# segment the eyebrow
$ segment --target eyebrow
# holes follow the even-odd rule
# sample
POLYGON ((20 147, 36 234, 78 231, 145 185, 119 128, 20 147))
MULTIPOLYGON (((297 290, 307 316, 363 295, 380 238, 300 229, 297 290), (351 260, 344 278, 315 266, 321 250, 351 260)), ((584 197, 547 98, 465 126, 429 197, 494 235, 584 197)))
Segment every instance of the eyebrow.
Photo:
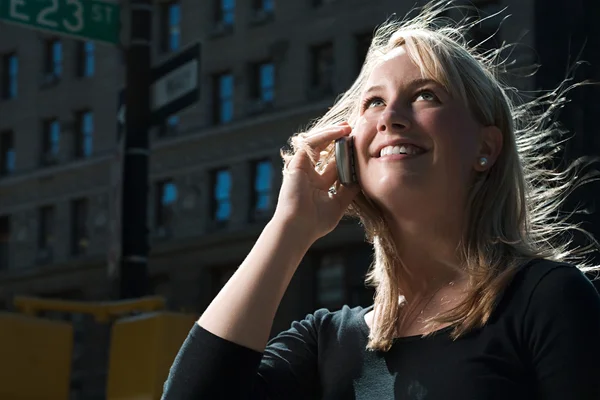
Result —
MULTIPOLYGON (((432 79, 426 78, 421 78, 410 81, 404 88, 411 89, 415 87, 425 86, 429 84, 437 86, 438 88, 442 86, 436 81, 432 79)), ((385 89, 384 85, 375 85, 368 88, 364 93, 365 94, 385 89)))

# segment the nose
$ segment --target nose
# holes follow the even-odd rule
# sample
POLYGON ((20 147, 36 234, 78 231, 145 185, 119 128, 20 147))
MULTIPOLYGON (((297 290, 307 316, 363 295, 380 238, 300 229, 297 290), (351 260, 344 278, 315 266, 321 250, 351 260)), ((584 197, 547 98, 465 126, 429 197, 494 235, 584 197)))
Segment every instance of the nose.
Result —
POLYGON ((378 132, 387 134, 400 133, 405 131, 410 128, 410 120, 405 116, 401 113, 394 109, 390 108, 391 109, 387 109, 381 113, 378 120, 377 127, 378 132))

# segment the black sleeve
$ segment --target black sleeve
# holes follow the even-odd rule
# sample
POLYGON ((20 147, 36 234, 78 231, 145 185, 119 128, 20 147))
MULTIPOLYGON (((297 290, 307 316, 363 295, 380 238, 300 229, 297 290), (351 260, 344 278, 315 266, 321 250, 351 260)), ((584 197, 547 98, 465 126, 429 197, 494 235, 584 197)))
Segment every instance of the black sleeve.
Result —
POLYGON ((167 400, 208 399, 299 399, 314 398, 317 388, 316 313, 299 322, 294 322, 291 328, 272 339, 265 350, 264 354, 236 344, 216 336, 195 324, 176 357, 164 386, 163 399, 167 400))
POLYGON ((600 400, 600 348, 596 343, 600 335, 600 296, 588 278, 576 267, 564 265, 553 268, 545 273, 534 288, 525 314, 524 333, 530 353, 532 364, 538 385, 539 398, 545 400, 562 400, 566 399, 593 400, 600 400))

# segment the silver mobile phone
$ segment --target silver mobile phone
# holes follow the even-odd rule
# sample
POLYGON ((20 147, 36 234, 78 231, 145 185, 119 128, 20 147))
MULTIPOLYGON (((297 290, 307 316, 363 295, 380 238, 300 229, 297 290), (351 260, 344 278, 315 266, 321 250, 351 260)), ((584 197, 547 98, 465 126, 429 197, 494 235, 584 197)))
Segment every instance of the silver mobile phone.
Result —
POLYGON ((345 186, 349 186, 358 183, 355 166, 355 162, 353 137, 349 136, 348 136, 335 140, 335 151, 336 163, 338 175, 338 179, 341 184, 345 186))

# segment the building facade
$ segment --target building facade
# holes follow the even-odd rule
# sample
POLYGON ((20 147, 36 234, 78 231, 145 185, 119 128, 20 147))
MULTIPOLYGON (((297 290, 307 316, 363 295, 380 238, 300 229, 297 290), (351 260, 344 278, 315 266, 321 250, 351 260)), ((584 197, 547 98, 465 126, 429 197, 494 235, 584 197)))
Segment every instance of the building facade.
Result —
MULTIPOLYGON (((151 246, 149 266, 151 293, 167 296, 170 309, 201 313, 246 255, 273 212, 281 179, 282 162, 279 152, 291 135, 325 112, 340 92, 349 87, 359 71, 374 27, 394 13, 402 17, 414 3, 394 0, 314 0, 292 1, 260 0, 215 0, 211 1, 182 0, 155 2, 153 59, 156 64, 199 40, 202 45, 200 102, 151 129, 150 179, 148 224, 151 246)), ((0 307, 10 308, 12 296, 21 294, 79 300, 101 300, 111 298, 115 284, 108 271, 108 255, 111 244, 111 194, 115 186, 118 97, 124 83, 124 56, 119 48, 44 33, 0 22, 1 89, 0 112, 0 307)), ((319 307, 369 304, 373 294, 362 282, 373 255, 355 221, 343 221, 333 233, 318 241, 306 255, 280 307, 272 332, 284 330, 290 323, 319 307)), ((535 27, 545 6, 534 0, 483 0, 476 2, 488 14, 507 6, 512 17, 502 24, 496 40, 519 41, 527 48, 543 47, 543 33, 535 27)), ((535 62, 533 53, 518 49, 514 55, 524 65, 535 62)), ((494 32, 498 22, 482 24, 475 33, 485 37, 494 32)), ((524 88, 536 87, 536 80, 524 79, 514 83, 524 88)), ((543 57, 551 61, 553 55, 548 51, 543 57)))

